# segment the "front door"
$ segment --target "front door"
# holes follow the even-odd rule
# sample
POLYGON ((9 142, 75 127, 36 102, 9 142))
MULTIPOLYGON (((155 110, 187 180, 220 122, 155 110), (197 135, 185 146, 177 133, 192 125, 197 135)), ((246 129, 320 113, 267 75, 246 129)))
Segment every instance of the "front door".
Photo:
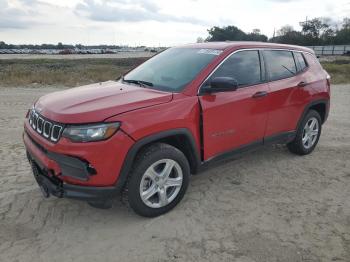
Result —
POLYGON ((233 91, 205 94, 199 97, 202 109, 204 160, 207 160, 220 154, 244 146, 255 143, 262 144, 267 120, 267 107, 268 85, 265 81, 264 72, 260 57, 259 52, 255 50, 242 50, 233 54, 222 63, 219 67, 210 77, 204 85, 210 85, 210 80, 216 77, 233 77, 238 83, 238 89, 233 91))

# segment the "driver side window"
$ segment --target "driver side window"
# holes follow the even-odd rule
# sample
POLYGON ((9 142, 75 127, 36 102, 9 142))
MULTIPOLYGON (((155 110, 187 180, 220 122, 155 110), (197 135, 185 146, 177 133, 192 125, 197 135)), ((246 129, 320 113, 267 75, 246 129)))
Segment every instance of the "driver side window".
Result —
POLYGON ((238 86, 241 87, 253 85, 257 84, 262 82, 262 74, 260 64, 260 60, 258 51, 252 50, 245 51, 240 51, 230 56, 214 73, 211 77, 211 79, 218 77, 229 77, 233 78, 238 82, 238 86))

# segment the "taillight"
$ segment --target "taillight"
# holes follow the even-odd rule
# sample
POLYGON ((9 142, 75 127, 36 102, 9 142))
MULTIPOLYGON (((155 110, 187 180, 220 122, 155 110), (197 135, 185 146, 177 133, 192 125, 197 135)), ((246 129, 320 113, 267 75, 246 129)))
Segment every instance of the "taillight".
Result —
POLYGON ((324 71, 326 75, 326 77, 328 88, 330 88, 330 85, 331 77, 328 73, 328 72, 324 70, 324 71))

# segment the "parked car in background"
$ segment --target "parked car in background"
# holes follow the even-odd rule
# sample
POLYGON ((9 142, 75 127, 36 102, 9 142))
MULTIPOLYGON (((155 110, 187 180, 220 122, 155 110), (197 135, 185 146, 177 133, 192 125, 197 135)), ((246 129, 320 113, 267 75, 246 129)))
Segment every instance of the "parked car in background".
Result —
POLYGON ((189 184, 190 174, 195 174, 213 162, 253 148, 272 143, 285 143, 294 154, 305 155, 311 153, 317 145, 321 132, 322 124, 327 120, 330 104, 330 79, 311 49, 297 46, 249 42, 219 42, 187 45, 169 49, 153 57, 127 74, 118 81, 111 81, 75 88, 46 95, 40 98, 29 111, 25 120, 23 135, 28 157, 36 179, 45 196, 65 197, 85 200, 96 207, 110 207, 112 198, 123 191, 131 206, 139 215, 150 217, 158 216, 174 208, 183 197, 189 184))

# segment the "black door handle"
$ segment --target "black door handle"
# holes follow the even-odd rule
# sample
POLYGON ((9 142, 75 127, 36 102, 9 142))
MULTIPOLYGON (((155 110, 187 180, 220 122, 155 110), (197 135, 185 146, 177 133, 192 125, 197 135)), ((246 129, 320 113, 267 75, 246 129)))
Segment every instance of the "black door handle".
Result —
POLYGON ((259 91, 257 92, 251 97, 256 98, 267 96, 268 93, 265 91, 259 91))
POLYGON ((297 86, 300 87, 304 87, 309 83, 302 81, 300 82, 299 82, 297 86))

